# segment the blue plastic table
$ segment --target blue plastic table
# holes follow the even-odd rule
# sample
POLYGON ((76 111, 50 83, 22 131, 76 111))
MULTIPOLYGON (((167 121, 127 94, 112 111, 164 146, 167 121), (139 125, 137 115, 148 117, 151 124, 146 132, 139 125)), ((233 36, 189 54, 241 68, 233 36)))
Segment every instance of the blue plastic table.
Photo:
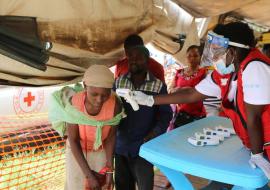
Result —
POLYGON ((142 145, 140 152, 140 156, 157 166, 167 177, 170 181, 175 190, 193 190, 194 188, 184 174, 185 173, 204 178, 234 185, 233 190, 253 190, 258 188, 269 189, 267 185, 268 180, 260 169, 252 169, 248 163, 249 157, 249 151, 244 148, 239 138, 235 135, 225 139, 225 141, 215 146, 211 146, 195 147, 187 142, 187 138, 194 135, 195 132, 202 132, 205 127, 213 128, 216 126, 221 125, 225 127, 232 127, 232 122, 228 119, 220 117, 208 117, 181 127, 160 136, 142 145))

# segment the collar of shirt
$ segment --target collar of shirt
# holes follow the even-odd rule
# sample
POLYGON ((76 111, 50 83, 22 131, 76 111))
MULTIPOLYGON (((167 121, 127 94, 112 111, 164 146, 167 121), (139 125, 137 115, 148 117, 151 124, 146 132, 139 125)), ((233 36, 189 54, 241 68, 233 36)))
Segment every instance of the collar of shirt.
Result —
MULTIPOLYGON (((150 82, 155 81, 155 78, 152 73, 148 72, 147 72, 145 80, 145 82, 150 82)), ((131 73, 130 72, 126 74, 126 78, 128 78, 131 82, 131 73)))
POLYGON ((116 84, 115 88, 127 88, 131 90, 135 90, 146 91, 155 93, 159 93, 163 85, 163 83, 158 79, 153 76, 152 73, 149 72, 148 71, 145 80, 145 82, 138 88, 136 90, 131 80, 131 73, 126 73, 128 74, 123 75, 117 79, 115 84, 116 84))

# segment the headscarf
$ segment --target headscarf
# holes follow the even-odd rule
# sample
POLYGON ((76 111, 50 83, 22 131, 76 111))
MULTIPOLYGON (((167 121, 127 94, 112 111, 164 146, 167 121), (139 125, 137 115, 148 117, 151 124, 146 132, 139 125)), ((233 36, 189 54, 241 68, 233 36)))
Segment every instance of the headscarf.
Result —
POLYGON ((103 65, 91 65, 86 71, 84 75, 82 80, 85 84, 87 86, 97 87, 106 88, 112 88, 113 86, 114 80, 114 76, 112 72, 111 72, 109 68, 103 65))

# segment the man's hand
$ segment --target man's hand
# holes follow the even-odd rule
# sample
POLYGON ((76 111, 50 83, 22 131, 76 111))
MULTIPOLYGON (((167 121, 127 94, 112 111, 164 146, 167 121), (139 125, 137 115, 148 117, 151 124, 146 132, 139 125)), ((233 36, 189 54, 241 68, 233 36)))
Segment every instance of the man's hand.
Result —
POLYGON ((263 153, 253 154, 251 152, 251 157, 249 161, 250 166, 255 169, 257 167, 261 169, 262 169, 262 170, 268 179, 270 179, 270 163, 263 157, 263 153))
POLYGON ((143 105, 151 107, 154 105, 154 101, 153 96, 149 95, 147 95, 144 93, 140 91, 134 91, 133 93, 133 97, 135 100, 139 105, 143 105))

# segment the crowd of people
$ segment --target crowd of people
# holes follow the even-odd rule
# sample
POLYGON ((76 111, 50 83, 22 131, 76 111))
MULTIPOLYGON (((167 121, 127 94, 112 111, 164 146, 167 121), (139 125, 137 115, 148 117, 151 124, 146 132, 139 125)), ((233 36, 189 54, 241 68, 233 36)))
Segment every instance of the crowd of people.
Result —
POLYGON ((200 47, 195 45, 190 46, 186 52, 186 67, 177 71, 169 93, 165 83, 163 66, 150 57, 149 51, 145 46, 141 37, 135 34, 128 36, 123 44, 126 57, 116 63, 116 69, 114 75, 106 66, 94 65, 88 68, 83 77, 84 90, 74 94, 71 99, 71 105, 75 107, 77 111, 84 113, 90 121, 80 121, 67 122, 67 134, 68 138, 66 155, 67 175, 66 189, 89 189, 93 190, 112 189, 115 184, 115 190, 135 190, 137 185, 137 190, 152 190, 154 183, 154 174, 153 165, 146 160, 139 156, 139 150, 142 144, 166 132, 174 114, 175 128, 210 115, 218 115, 230 118, 237 134, 251 153, 249 164, 261 168, 267 177, 270 178, 270 147, 270 59, 257 49, 253 32, 245 23, 235 22, 223 25, 217 25, 206 37, 203 54, 200 47), (117 97, 114 92, 121 87, 134 91, 134 98, 141 108, 135 112, 125 99, 117 97), (117 122, 111 122, 121 113, 122 107, 125 111, 125 116, 118 118, 117 122), (175 114, 171 108, 172 104, 176 105, 175 114), (207 63, 201 64, 202 56, 207 63))

